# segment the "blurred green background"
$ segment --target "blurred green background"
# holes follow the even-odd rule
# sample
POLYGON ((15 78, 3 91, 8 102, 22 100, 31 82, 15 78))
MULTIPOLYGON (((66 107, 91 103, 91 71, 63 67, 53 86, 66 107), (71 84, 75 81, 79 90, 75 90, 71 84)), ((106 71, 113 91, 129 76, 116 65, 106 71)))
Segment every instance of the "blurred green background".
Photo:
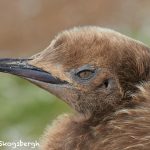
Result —
MULTIPOLYGON (((111 28, 123 33, 150 45, 150 18, 149 20, 150 12, 150 1, 146 0, 112 0, 114 1, 106 0, 60 0, 12 0, 14 1, 6 0, 0 0, 0 57, 27 57, 42 50, 43 49, 48 46, 53 37, 60 31, 76 26, 89 25, 94 25, 111 28)), ((68 112, 72 112, 70 108, 60 100, 26 81, 17 77, 5 74, 0 74, 0 141, 3 140, 16 141, 21 139, 25 141, 30 140, 39 140, 46 126, 60 114, 68 112)))
POLYGON ((21 79, 16 77, 12 77, 8 75, 0 75, 0 129, 0 140, 10 141, 19 140, 21 139, 27 141, 34 140, 38 140, 43 131, 47 124, 48 124, 58 115, 64 112, 68 112, 70 109, 63 103, 58 100, 53 96, 29 83, 21 79))

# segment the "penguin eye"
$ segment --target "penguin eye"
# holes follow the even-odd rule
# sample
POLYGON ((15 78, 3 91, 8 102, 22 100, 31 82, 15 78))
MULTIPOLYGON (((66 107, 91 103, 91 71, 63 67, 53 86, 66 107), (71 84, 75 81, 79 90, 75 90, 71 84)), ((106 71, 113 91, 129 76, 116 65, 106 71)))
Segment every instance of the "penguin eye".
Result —
POLYGON ((93 76, 94 72, 93 70, 81 70, 83 71, 79 71, 77 74, 77 75, 80 79, 85 80, 89 79, 93 76))

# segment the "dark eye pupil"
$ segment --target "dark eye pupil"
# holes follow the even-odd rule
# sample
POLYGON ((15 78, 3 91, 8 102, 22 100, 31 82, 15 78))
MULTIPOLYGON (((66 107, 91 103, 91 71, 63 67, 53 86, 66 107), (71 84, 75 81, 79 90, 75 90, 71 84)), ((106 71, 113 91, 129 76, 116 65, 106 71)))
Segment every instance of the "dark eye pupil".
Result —
POLYGON ((86 70, 84 71, 80 71, 77 75, 82 79, 86 79, 90 77, 91 77, 91 76, 93 72, 90 70, 86 70))

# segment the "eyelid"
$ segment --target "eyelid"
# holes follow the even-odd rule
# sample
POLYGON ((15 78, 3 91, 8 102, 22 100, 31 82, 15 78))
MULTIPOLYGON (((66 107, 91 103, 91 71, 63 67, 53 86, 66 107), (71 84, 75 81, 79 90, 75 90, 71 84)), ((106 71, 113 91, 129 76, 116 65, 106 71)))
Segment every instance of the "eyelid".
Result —
POLYGON ((82 83, 87 83, 88 82, 95 77, 96 74, 99 69, 100 68, 97 68, 93 66, 88 64, 89 65, 85 65, 81 67, 74 69, 72 69, 69 71, 69 75, 71 75, 71 78, 77 82, 82 83), (77 72, 78 73, 85 70, 89 70, 94 72, 93 73, 89 79, 85 80, 82 79, 77 76, 77 72))
POLYGON ((75 70, 77 71, 74 72, 78 73, 82 71, 87 71, 85 70, 89 71, 93 71, 94 72, 96 68, 94 68, 94 66, 89 65, 85 65, 81 67, 75 70))
POLYGON ((75 75, 79 77, 77 78, 80 78, 82 80, 87 80, 93 77, 95 73, 95 70, 91 70, 87 69, 89 70, 82 70, 76 73, 75 75), (84 78, 80 77, 81 72, 82 73, 88 72, 92 74, 88 74, 90 75, 87 77, 82 77, 84 78))
POLYGON ((77 74, 79 74, 79 73, 88 71, 94 73, 95 72, 94 68, 93 70, 89 69, 83 69, 85 70, 78 71, 77 74))

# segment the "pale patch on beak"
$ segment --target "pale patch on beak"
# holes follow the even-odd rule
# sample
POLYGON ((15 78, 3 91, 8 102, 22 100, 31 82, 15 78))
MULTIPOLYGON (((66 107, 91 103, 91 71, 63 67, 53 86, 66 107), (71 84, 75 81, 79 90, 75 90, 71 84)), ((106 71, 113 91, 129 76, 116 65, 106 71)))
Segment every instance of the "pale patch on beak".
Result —
POLYGON ((42 59, 44 58, 38 58, 38 57, 35 59, 29 60, 28 63, 29 64, 38 68, 40 68, 45 71, 49 73, 53 76, 60 79, 61 80, 68 81, 66 82, 72 83, 72 81, 65 73, 65 71, 62 65, 60 64, 54 64, 49 61, 45 60, 42 59))

